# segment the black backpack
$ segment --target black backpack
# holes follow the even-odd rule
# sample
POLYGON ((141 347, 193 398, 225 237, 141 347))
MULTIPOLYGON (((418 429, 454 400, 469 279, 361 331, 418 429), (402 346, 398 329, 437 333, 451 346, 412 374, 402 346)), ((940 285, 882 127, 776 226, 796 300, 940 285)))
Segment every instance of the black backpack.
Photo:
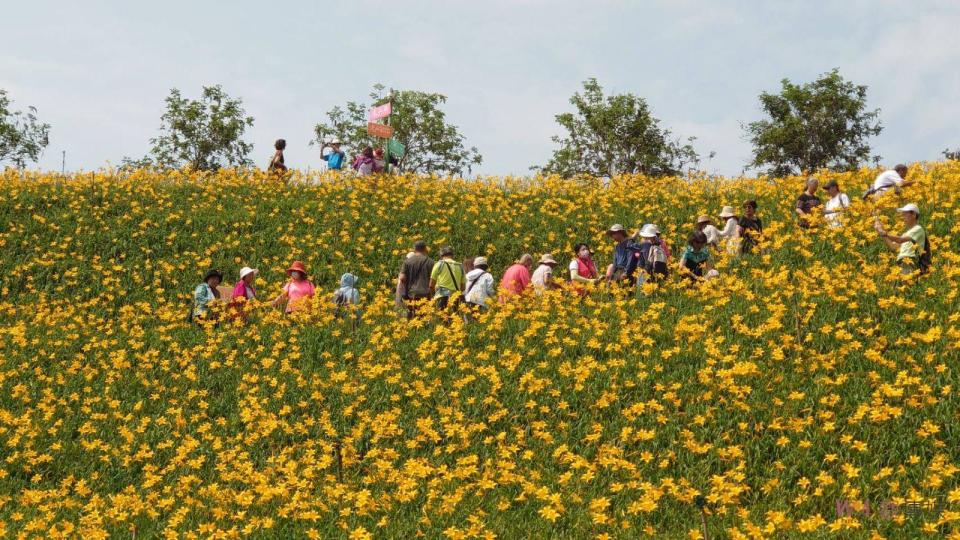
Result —
POLYGON ((923 250, 918 259, 918 267, 921 274, 925 274, 928 272, 932 262, 932 253, 929 242, 929 238, 925 235, 923 250))

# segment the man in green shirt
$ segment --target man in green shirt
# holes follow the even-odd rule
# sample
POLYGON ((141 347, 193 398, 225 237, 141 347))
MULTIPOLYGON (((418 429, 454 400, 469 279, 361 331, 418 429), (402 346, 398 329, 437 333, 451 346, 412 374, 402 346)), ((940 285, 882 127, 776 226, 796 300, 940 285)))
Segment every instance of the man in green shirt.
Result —
POLYGON ((926 233, 924 229, 919 223, 920 210, 916 204, 910 203, 897 210, 904 222, 906 229, 902 236, 897 236, 887 233, 878 219, 875 220, 875 229, 890 249, 898 252, 897 259, 901 276, 912 276, 920 267, 920 259, 926 249, 926 233))
POLYGON ((438 308, 442 310, 447 308, 450 296, 455 292, 462 292, 465 284, 465 276, 462 264, 453 259, 454 252, 452 247, 446 246, 440 252, 440 259, 433 267, 430 277, 430 288, 434 293, 434 297, 438 308))

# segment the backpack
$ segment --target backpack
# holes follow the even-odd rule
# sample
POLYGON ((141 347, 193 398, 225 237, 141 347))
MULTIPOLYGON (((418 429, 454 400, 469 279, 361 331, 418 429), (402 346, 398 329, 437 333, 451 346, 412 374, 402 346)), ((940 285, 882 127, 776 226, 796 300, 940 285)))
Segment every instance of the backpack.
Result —
POLYGON ((661 243, 651 243, 646 255, 645 266, 646 271, 653 276, 667 276, 668 271, 666 254, 661 243))
POLYGON ((932 261, 932 251, 929 242, 929 238, 925 236, 923 250, 918 259, 918 267, 921 274, 925 274, 929 271, 932 261))

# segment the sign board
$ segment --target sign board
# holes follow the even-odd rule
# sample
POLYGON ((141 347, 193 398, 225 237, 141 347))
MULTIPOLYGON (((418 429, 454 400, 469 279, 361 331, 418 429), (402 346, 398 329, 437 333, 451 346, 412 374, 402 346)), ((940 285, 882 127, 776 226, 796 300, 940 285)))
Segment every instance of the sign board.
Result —
POLYGON ((384 118, 388 116, 392 113, 392 105, 391 101, 386 103, 372 108, 368 111, 368 122, 374 122, 384 118))
POLYGON ((383 138, 387 138, 391 137, 393 132, 393 128, 388 125, 368 122, 367 129, 369 134, 375 137, 383 138))
POLYGON ((398 158, 402 158, 405 154, 406 149, 404 145, 395 139, 390 138, 387 143, 387 149, 390 155, 398 158))

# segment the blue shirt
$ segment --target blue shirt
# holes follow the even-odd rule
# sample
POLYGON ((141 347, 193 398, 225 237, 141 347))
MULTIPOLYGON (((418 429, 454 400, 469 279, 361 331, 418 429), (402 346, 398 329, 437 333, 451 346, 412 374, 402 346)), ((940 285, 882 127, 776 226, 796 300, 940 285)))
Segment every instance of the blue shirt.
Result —
POLYGON ((341 151, 339 152, 332 152, 325 157, 329 169, 336 170, 340 170, 342 167, 345 154, 341 151))
POLYGON ((614 251, 614 264, 615 270, 623 270, 626 277, 632 277, 637 267, 639 260, 639 255, 637 243, 632 239, 628 238, 617 244, 614 251))

